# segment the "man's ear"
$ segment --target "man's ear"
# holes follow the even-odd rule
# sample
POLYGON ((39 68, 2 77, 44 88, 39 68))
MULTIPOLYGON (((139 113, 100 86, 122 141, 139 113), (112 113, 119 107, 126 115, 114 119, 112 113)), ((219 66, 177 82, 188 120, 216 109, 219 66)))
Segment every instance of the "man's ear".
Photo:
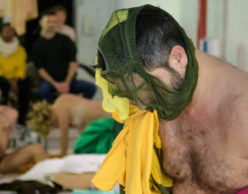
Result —
POLYGON ((169 63, 170 67, 177 71, 182 75, 186 74, 185 73, 186 68, 188 63, 188 58, 184 49, 182 46, 176 45, 171 50, 169 58, 169 63))
POLYGON ((184 49, 182 46, 177 45, 175 46, 171 49, 169 60, 169 63, 171 67, 176 66, 174 65, 178 65, 182 68, 186 68, 186 67, 188 63, 188 58, 184 49))

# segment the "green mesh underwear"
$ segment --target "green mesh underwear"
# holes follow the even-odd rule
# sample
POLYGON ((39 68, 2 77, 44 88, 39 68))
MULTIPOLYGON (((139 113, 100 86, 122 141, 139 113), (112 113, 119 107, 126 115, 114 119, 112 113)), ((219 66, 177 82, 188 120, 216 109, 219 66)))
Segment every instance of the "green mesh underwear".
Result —
POLYGON ((142 109, 146 109, 150 111, 157 110, 160 117, 166 120, 170 120, 174 119, 188 106, 192 99, 193 94, 197 84, 198 76, 198 64, 195 55, 195 49, 191 40, 187 36, 183 29, 179 28, 186 47, 185 51, 188 58, 187 68, 183 84, 181 89, 176 91, 170 88, 164 83, 157 78, 147 73, 137 51, 136 44, 136 19, 140 11, 147 6, 152 6, 150 5, 144 5, 144 6, 127 9, 118 10, 113 13, 107 25, 103 31, 98 43, 98 63, 101 68, 101 75, 108 81, 109 87, 109 91, 112 96, 126 97, 133 101, 135 105, 142 109))

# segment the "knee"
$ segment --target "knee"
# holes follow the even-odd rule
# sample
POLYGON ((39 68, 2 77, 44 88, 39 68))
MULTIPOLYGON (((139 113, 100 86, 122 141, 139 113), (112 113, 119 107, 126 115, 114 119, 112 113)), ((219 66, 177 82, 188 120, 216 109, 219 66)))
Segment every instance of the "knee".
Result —
POLYGON ((30 145, 29 144, 28 148, 30 152, 36 155, 37 154, 41 154, 46 153, 46 152, 42 146, 42 145, 38 143, 34 143, 30 145))
POLYGON ((85 93, 84 97, 89 98, 89 99, 93 98, 94 95, 97 89, 97 88, 94 84, 90 84, 89 87, 88 91, 89 92, 85 93))
POLYGON ((37 93, 40 98, 43 99, 47 100, 53 91, 52 85, 51 87, 48 83, 42 83, 39 88, 37 93))

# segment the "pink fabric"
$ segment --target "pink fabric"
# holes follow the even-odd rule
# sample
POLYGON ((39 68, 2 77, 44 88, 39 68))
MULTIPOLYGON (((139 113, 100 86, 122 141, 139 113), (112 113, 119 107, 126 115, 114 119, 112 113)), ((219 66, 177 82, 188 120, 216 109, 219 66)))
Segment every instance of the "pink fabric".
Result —
POLYGON ((248 194, 248 188, 245 188, 241 190, 236 193, 237 194, 248 194))

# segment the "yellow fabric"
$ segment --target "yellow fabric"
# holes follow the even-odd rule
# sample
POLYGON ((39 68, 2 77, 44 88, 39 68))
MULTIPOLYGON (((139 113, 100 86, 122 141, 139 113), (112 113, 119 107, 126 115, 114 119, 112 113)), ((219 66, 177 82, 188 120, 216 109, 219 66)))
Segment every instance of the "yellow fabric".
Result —
POLYGON ((18 46, 17 50, 12 54, 5 58, 2 55, 2 53, 0 53, 0 76, 3 76, 8 79, 18 78, 22 78, 21 79, 25 77, 26 69, 26 53, 23 47, 22 46, 18 46))
POLYGON ((156 153, 155 149, 153 149, 152 164, 152 166, 150 180, 149 179, 150 183, 151 193, 161 193, 159 189, 154 183, 154 181, 158 184, 162 186, 163 187, 172 187, 173 185, 173 181, 167 176, 165 174, 162 168, 157 154, 156 153), (153 181, 151 178, 151 176, 154 179, 153 181))
POLYGON ((106 112, 114 112, 118 110, 120 118, 121 119, 123 120, 127 118, 129 113, 129 100, 126 98, 121 98, 117 96, 112 97, 110 93, 108 91, 108 82, 102 77, 101 76, 101 71, 100 69, 96 69, 96 73, 95 75, 96 81, 96 85, 100 87, 102 90, 103 100, 102 104, 103 108, 106 112))
MULTIPOLYGON (((154 188, 150 178, 152 176, 160 184, 166 187, 172 187, 172 181, 161 172, 159 161, 153 148, 154 145, 159 149, 161 149, 161 141, 158 135, 158 129, 159 125, 158 120, 157 111, 151 112, 145 110, 141 110, 134 106, 130 106, 129 117, 124 122, 124 128, 117 137, 101 168, 92 181, 95 186, 105 191, 110 190, 117 182, 124 186, 126 194, 141 194, 160 193, 159 190, 152 190, 151 187, 154 188)), ((113 114, 115 119, 120 120, 120 118, 116 117, 119 114, 113 114)))

